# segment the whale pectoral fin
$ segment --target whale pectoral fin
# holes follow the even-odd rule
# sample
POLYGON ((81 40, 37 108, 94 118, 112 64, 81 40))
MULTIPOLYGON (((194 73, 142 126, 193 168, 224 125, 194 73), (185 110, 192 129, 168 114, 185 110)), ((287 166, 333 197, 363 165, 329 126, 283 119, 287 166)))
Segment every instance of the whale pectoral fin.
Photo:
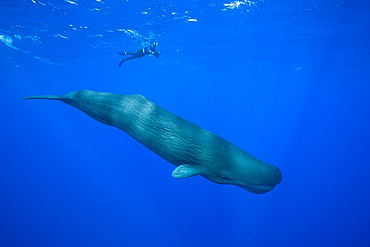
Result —
POLYGON ((178 166, 172 173, 172 176, 175 178, 187 178, 192 176, 199 175, 199 173, 197 169, 193 166, 188 164, 178 166))

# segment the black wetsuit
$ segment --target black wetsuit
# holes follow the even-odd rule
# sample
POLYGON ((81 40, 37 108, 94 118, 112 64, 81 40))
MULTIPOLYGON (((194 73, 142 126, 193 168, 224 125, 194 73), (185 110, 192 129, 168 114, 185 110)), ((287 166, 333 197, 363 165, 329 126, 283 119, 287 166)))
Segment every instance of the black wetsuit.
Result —
POLYGON ((146 55, 154 55, 158 58, 160 56, 160 52, 157 51, 155 47, 158 44, 154 43, 140 50, 135 53, 128 52, 120 53, 121 52, 117 53, 122 56, 125 55, 132 55, 132 57, 129 57, 122 60, 119 64, 120 67, 124 61, 133 59, 142 57, 146 55))

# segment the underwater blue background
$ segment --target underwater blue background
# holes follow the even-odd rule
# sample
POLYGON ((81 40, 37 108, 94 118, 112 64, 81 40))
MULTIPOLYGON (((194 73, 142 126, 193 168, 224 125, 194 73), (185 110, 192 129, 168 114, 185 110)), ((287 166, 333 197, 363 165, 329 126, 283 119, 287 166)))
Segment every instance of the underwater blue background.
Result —
POLYGON ((350 0, 306 1, 215 1, 185 0, 179 1, 57 0, 0 0, 0 113, 1 160, 0 171, 0 246, 254 246, 370 246, 370 2, 350 0), (271 192, 258 196, 235 186, 215 184, 199 176, 180 180, 172 178, 171 173, 175 167, 147 149, 121 130, 99 123, 77 109, 57 101, 22 101, 21 97, 43 94, 62 94, 83 89, 124 94, 141 94, 162 107, 209 130, 242 148, 254 156, 280 168, 284 179, 271 192), (119 68, 120 57, 117 52, 138 51, 147 38, 156 39, 161 56, 157 59, 153 56, 127 61, 119 68))

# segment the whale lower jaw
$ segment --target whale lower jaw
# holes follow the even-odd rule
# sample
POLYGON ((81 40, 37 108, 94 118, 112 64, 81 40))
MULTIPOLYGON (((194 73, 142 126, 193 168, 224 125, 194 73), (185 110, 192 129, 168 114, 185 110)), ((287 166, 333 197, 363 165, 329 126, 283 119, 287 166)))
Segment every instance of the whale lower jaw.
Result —
POLYGON ((263 194, 268 192, 272 190, 275 186, 276 185, 271 186, 273 185, 241 185, 233 184, 235 185, 250 192, 257 194, 263 194))

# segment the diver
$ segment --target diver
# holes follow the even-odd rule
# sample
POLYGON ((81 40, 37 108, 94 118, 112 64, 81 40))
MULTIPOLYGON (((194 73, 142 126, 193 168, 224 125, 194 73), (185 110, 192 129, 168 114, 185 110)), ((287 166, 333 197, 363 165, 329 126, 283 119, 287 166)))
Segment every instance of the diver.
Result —
POLYGON ((146 55, 153 56, 151 55, 155 55, 158 59, 161 53, 155 49, 158 44, 157 42, 152 42, 154 43, 148 43, 148 45, 144 48, 140 50, 135 53, 126 52, 122 53, 118 52, 118 54, 122 56, 125 55, 132 55, 132 57, 129 57, 124 59, 119 63, 119 67, 121 66, 124 61, 142 57, 146 55))

